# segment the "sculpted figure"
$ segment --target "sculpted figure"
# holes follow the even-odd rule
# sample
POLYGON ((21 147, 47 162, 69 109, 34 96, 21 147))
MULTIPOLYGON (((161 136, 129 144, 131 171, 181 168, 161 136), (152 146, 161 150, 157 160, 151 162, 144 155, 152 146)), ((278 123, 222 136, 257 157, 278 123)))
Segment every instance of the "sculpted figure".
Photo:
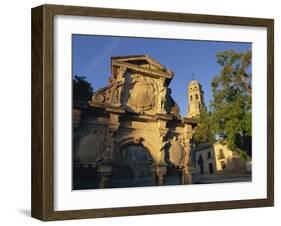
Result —
POLYGON ((124 79, 124 75, 126 71, 126 68, 125 67, 121 67, 117 69, 117 73, 116 80, 119 81, 124 79))
POLYGON ((162 113, 166 113, 166 102, 167 98, 168 88, 164 87, 160 90, 159 97, 160 112, 162 113))
POLYGON ((116 84, 115 88, 114 86, 115 90, 113 102, 116 106, 120 106, 121 104, 121 99, 123 91, 123 84, 116 84))
POLYGON ((184 148, 184 158, 182 164, 185 168, 186 167, 190 165, 191 156, 190 145, 187 139, 186 139, 182 137, 181 136, 180 141, 181 143, 184 148))
POLYGON ((121 100, 124 87, 123 84, 124 86, 125 81, 124 74, 126 70, 126 68, 121 67, 117 69, 117 74, 114 86, 113 87, 114 96, 113 97, 113 103, 118 106, 122 105, 121 104, 121 100))

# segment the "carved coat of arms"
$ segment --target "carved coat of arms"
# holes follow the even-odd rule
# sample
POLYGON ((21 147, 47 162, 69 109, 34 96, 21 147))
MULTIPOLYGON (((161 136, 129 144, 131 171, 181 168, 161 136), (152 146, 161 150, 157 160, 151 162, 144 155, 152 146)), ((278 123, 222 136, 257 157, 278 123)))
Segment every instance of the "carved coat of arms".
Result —
POLYGON ((151 110, 154 107, 155 103, 155 91, 153 85, 147 81, 148 80, 143 77, 139 76, 135 76, 137 77, 133 78, 129 92, 129 96, 128 100, 127 105, 132 110, 137 113, 142 113, 142 112, 151 110))

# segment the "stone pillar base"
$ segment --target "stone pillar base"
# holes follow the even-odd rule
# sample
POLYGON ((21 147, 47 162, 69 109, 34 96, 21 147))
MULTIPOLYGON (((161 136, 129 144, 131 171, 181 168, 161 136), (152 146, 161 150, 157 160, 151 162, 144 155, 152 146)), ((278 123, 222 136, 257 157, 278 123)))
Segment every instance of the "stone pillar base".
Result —
POLYGON ((192 175, 189 169, 189 166, 187 169, 185 168, 182 169, 182 174, 181 172, 182 176, 182 184, 192 184, 192 175))
POLYGON ((183 173, 182 176, 182 184, 192 184, 192 176, 189 174, 187 174, 183 173))
POLYGON ((162 165, 157 165, 156 167, 156 171, 157 177, 156 184, 159 186, 161 186, 165 184, 165 176, 167 172, 167 165, 165 164, 160 164, 162 165))
POLYGON ((100 176, 99 187, 102 188, 106 188, 110 186, 111 175, 112 171, 112 165, 100 165, 98 169, 98 171, 100 176))

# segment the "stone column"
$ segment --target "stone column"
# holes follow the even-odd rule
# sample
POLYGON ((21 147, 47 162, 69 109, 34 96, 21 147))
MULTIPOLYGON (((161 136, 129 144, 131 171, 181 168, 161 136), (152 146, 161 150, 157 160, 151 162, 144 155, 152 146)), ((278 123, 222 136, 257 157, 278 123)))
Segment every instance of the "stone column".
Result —
POLYGON ((160 164, 162 165, 158 165, 156 166, 157 182, 158 182, 157 185, 160 186, 164 185, 165 183, 165 176, 167 172, 167 164, 160 164))
POLYGON ((105 188, 109 187, 110 183, 111 176, 112 170, 112 165, 107 164, 103 164, 99 166, 98 171, 100 176, 99 187, 101 188, 105 188))
POLYGON ((182 184, 192 184, 192 175, 191 173, 190 166, 184 166, 186 167, 182 168, 181 172, 182 176, 181 181, 182 179, 182 184))
POLYGON ((185 154, 183 164, 181 169, 182 175, 182 184, 192 184, 192 177, 193 165, 191 157, 191 152, 190 141, 191 140, 186 137, 183 139, 182 140, 182 146, 183 144, 185 154))

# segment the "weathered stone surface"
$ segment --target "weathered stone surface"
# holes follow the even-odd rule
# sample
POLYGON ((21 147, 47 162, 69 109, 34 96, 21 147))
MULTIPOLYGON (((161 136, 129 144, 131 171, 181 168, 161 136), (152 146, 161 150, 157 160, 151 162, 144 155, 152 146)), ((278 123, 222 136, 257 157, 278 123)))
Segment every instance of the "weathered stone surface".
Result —
POLYGON ((177 139, 175 136, 174 138, 171 142, 171 146, 169 150, 170 161, 176 166, 181 166, 182 163, 184 159, 185 152, 183 147, 177 139))
POLYGON ((79 161, 84 162, 96 162, 102 157, 104 150, 104 137, 105 133, 104 129, 97 129, 99 128, 88 131, 85 131, 83 135, 82 133, 79 138, 78 148, 77 153, 77 157, 79 161))
POLYGON ((203 92, 201 84, 196 80, 192 80, 188 85, 188 96, 189 104, 187 112, 188 110, 188 117, 195 117, 199 115, 200 115, 200 111, 205 108, 204 97, 204 92, 203 92))
MULTIPOLYGON (((88 108, 81 115, 79 126, 76 133, 77 144, 74 152, 77 154, 79 165, 90 162, 95 162, 97 167, 102 166, 100 170, 111 163, 114 171, 114 165, 120 161, 124 149, 131 145, 142 145, 151 158, 152 172, 155 172, 157 184, 164 185, 168 164, 172 164, 181 169, 186 179, 189 174, 190 156, 189 141, 193 134, 193 129, 195 122, 191 119, 187 120, 180 117, 179 112, 179 108, 171 96, 171 91, 168 85, 173 77, 173 73, 155 60, 146 55, 139 56, 113 57, 111 66, 112 74, 109 79, 109 84, 105 87, 96 91, 93 95, 88 108)), ((107 175, 103 177, 100 187, 104 187, 110 177, 107 175)), ((136 168, 132 171, 136 172, 135 177, 138 177, 137 173, 142 171, 136 168)), ((188 183, 187 180, 182 180, 182 183, 188 183)))

